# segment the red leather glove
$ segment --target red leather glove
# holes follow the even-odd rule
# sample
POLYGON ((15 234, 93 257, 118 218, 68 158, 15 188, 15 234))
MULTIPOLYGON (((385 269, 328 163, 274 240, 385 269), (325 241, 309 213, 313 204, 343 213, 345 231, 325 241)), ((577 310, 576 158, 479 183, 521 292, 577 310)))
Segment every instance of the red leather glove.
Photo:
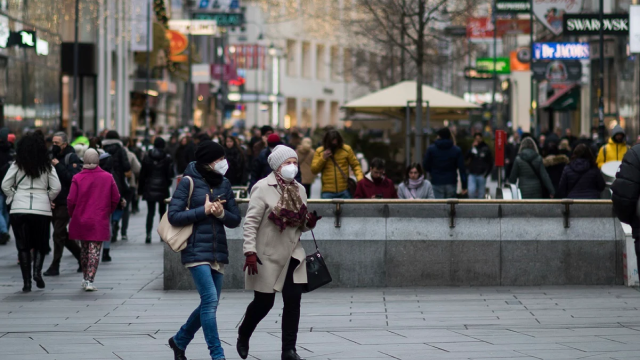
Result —
POLYGON ((321 218, 322 220, 322 216, 318 216, 317 211, 313 211, 312 213, 308 213, 307 216, 307 227, 311 229, 315 228, 317 223, 321 218))
POLYGON ((258 259, 257 254, 253 253, 252 254, 246 255, 245 262, 245 264, 242 271, 246 271, 248 268, 248 274, 251 275, 256 275, 258 274, 258 270, 257 265, 259 262, 261 264, 260 260, 258 259))

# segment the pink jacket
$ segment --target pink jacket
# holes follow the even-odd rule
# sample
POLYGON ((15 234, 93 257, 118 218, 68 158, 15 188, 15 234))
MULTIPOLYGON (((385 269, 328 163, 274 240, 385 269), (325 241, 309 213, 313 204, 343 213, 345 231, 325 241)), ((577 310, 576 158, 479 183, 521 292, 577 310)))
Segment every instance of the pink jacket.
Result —
POLYGON ((73 177, 71 186, 67 201, 68 212, 71 218, 69 225, 69 238, 74 240, 97 241, 106 241, 110 239, 110 216, 115 210, 120 200, 120 196, 116 184, 112 175, 98 167, 94 169, 84 169, 73 177))

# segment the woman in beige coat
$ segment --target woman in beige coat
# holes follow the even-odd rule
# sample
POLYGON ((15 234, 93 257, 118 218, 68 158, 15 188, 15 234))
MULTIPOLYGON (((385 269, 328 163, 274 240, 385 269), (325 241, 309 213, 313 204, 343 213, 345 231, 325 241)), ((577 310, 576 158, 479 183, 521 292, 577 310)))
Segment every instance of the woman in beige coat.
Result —
POLYGON ((298 170, 298 157, 293 149, 281 145, 276 147, 268 158, 268 162, 273 171, 269 176, 261 180, 252 188, 250 201, 245 220, 244 228, 245 280, 247 290, 254 290, 254 299, 248 307, 243 321, 239 329, 237 349, 241 359, 247 359, 249 349, 249 339, 259 323, 269 312, 273 306, 276 292, 282 292, 284 306, 282 320, 282 360, 301 360, 295 350, 300 314, 300 303, 303 286, 307 281, 305 261, 305 252, 299 241, 301 233, 314 227, 319 218, 316 213, 308 213, 306 204, 307 200, 304 187, 294 180, 298 170))

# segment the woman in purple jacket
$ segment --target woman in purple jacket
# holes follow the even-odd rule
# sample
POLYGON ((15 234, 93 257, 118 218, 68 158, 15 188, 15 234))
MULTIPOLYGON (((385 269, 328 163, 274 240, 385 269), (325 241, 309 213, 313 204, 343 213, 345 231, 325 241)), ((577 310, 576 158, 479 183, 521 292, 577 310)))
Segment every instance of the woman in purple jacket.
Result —
POLYGON ((81 256, 81 264, 83 271, 84 279, 81 287, 86 291, 97 291, 93 284, 99 261, 102 243, 109 240, 111 236, 110 225, 110 216, 115 210, 120 200, 120 196, 114 179, 112 175, 98 167, 99 155, 95 149, 88 149, 84 155, 83 171, 73 177, 71 186, 67 201, 68 210, 71 218, 69 225, 69 239, 80 240, 82 249, 81 256))
POLYGON ((602 174, 596 164, 596 160, 590 149, 584 144, 580 144, 575 149, 570 163, 564 168, 558 189, 559 197, 575 199, 599 199, 606 185, 602 174))

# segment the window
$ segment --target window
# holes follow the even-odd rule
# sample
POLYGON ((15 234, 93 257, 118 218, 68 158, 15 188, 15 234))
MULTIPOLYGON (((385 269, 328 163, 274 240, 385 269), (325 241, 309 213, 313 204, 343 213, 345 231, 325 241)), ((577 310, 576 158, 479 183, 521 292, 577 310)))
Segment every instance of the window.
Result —
POLYGON ((325 80, 326 76, 326 65, 324 60, 325 56, 325 46, 323 45, 317 45, 316 56, 316 78, 319 80, 325 80))
POLYGON ((312 73, 311 64, 311 46, 309 42, 303 42, 302 45, 302 77, 307 78, 311 78, 311 71, 312 73))
POLYGON ((340 62, 340 58, 339 49, 336 45, 331 47, 330 62, 330 68, 331 80, 334 81, 339 81, 340 62))
POLYGON ((344 81, 349 83, 353 81, 353 62, 351 50, 345 48, 344 51, 344 58, 343 75, 344 81))
POLYGON ((296 58, 297 54, 297 42, 294 40, 287 40, 287 60, 286 64, 287 68, 287 76, 292 77, 297 77, 298 75, 296 58))

